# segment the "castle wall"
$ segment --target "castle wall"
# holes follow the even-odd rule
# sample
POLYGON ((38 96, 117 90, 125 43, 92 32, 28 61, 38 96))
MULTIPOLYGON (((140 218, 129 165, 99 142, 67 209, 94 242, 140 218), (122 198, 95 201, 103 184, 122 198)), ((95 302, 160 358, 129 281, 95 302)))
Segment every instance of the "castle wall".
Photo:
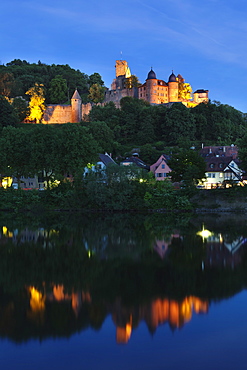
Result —
POLYGON ((133 88, 131 89, 112 90, 110 90, 106 91, 105 96, 104 103, 114 102, 117 108, 120 108, 120 100, 124 97, 130 96, 131 97, 138 98, 138 88, 133 88))
POLYGON ((45 124, 59 124, 64 123, 71 122, 72 118, 72 109, 71 105, 48 105, 42 119, 42 123, 45 124))

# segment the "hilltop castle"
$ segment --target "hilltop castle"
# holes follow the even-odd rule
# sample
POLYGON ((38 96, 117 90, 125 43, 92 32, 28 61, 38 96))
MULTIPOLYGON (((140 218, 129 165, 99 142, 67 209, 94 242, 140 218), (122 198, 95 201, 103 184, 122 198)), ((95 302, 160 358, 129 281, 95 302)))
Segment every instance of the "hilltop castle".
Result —
MULTIPOLYGON (((127 61, 121 60, 117 60, 115 66, 116 76, 113 81, 110 89, 106 90, 104 100, 102 105, 113 101, 117 108, 120 108, 120 100, 124 97, 129 96, 135 98, 142 99, 154 105, 159 104, 165 104, 169 105, 176 102, 180 102, 189 107, 194 106, 202 102, 208 102, 208 90, 196 90, 193 95, 193 98, 187 96, 183 94, 183 89, 190 88, 190 85, 185 83, 185 81, 181 75, 176 76, 173 72, 169 77, 167 82, 157 78, 155 73, 151 67, 144 84, 137 83, 133 84, 132 76, 127 61)), ((48 105, 43 116, 42 123, 47 124, 60 124, 68 122, 74 123, 79 122, 83 119, 85 115, 88 115, 92 107, 92 103, 82 104, 81 97, 76 89, 71 99, 71 105, 48 105)))
POLYGON ((151 104, 168 104, 176 102, 181 102, 188 107, 198 105, 199 103, 208 101, 208 90, 199 89, 195 91, 192 98, 183 93, 186 88, 190 89, 190 85, 185 83, 185 81, 180 74, 176 76, 173 72, 169 77, 167 82, 156 77, 156 73, 151 69, 148 74, 145 83, 135 87, 129 86, 128 82, 131 77, 130 69, 128 66, 127 61, 117 60, 115 66, 116 72, 116 76, 111 85, 111 89, 106 91, 105 96, 105 102, 113 101, 119 108, 121 97, 130 96, 145 100, 151 104))

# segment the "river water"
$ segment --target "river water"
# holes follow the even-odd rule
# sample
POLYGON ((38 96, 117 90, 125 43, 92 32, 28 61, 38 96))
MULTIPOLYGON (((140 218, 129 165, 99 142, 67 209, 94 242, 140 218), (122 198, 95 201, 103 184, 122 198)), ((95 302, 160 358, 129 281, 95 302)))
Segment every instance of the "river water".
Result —
POLYGON ((44 215, 0 214, 0 369, 181 369, 246 369, 247 325, 247 220, 246 216, 231 213, 227 214, 194 215, 186 214, 70 214, 53 213, 44 215))

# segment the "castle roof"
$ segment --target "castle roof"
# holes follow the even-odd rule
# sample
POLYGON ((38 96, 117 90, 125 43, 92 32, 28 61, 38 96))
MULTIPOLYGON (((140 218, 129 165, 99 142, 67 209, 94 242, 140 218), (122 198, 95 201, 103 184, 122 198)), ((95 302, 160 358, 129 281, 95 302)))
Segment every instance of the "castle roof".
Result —
POLYGON ((77 90, 78 89, 76 89, 71 99, 76 99, 79 100, 77 99, 81 100, 81 98, 77 90))
POLYGON ((152 69, 152 67, 148 74, 147 79, 156 79, 156 75, 154 71, 152 69))
POLYGON ((174 73, 172 71, 172 73, 169 77, 168 83, 169 82, 177 82, 177 79, 174 73))

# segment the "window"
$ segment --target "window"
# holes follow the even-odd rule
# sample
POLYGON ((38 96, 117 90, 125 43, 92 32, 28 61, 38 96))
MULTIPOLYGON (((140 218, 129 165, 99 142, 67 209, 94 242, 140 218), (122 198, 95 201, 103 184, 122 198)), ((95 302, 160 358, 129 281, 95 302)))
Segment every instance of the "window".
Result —
POLYGON ((156 177, 162 177, 163 174, 162 173, 158 173, 157 172, 156 177))
POLYGON ((208 178, 211 178, 211 173, 208 173, 206 174, 208 178))
POLYGON ((223 168, 223 163, 220 163, 219 166, 219 168, 223 168))
POLYGON ((212 162, 210 165, 210 168, 214 168, 214 164, 212 162))
POLYGON ((162 164, 162 169, 165 169, 165 164, 162 164))
POLYGON ((212 178, 215 178, 215 173, 212 173, 212 178))

